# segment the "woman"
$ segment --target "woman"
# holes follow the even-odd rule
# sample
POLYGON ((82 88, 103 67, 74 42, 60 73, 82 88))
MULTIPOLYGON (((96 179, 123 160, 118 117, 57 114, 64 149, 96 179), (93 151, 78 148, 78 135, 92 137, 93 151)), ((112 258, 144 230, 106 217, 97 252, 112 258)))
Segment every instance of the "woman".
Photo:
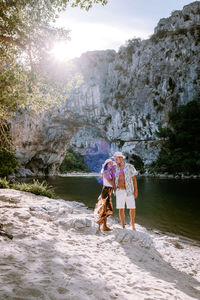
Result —
POLYGON ((114 172, 116 164, 112 159, 107 159, 102 166, 101 172, 103 180, 103 186, 106 186, 114 188, 114 172))
POLYGON ((103 223, 103 231, 108 231, 112 230, 107 226, 107 218, 112 215, 113 211, 112 200, 111 198, 114 185, 114 175, 113 177, 114 170, 114 166, 117 164, 111 160, 113 159, 107 159, 102 166, 101 175, 102 173, 103 185, 102 191, 98 199, 98 201, 96 205, 95 212, 96 222, 99 226, 99 230, 102 223, 103 223))

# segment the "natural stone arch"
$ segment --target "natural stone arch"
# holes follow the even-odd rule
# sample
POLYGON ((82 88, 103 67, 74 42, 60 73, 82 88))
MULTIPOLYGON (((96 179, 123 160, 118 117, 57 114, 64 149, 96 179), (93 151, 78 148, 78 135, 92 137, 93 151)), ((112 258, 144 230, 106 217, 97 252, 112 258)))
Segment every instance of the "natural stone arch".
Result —
POLYGON ((16 147, 16 156, 20 164, 17 170, 18 176, 40 176, 56 174, 59 167, 63 160, 67 150, 69 148, 72 137, 83 128, 86 126, 91 126, 96 128, 102 132, 102 138, 106 137, 105 132, 101 125, 97 121, 95 122, 93 114, 87 116, 81 113, 75 113, 69 110, 65 102, 61 107, 55 107, 52 109, 39 114, 30 110, 26 110, 18 114, 12 124, 12 135, 15 147, 16 147))

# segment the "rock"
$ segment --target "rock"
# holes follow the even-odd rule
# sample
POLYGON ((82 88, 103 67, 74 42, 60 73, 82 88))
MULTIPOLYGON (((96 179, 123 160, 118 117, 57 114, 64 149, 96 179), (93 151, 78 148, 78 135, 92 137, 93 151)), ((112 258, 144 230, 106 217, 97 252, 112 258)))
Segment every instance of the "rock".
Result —
POLYGON ((74 228, 80 230, 78 229, 83 229, 87 227, 91 227, 92 223, 90 219, 86 218, 79 217, 75 217, 67 220, 60 220, 59 223, 63 228, 69 230, 67 229, 74 228))
POLYGON ((131 230, 123 229, 118 229, 114 231, 114 233, 116 241, 121 242, 130 242, 135 241, 139 242, 141 246, 148 248, 150 247, 152 243, 152 239, 150 235, 144 232, 135 231, 131 230))
MULTIPOLYGON (((31 218, 31 214, 30 214, 27 212, 22 212, 18 214, 18 218, 23 220, 27 220, 31 218)), ((14 216, 16 214, 15 212, 14 216)))
POLYGON ((35 175, 31 170, 23 168, 18 168, 18 166, 15 170, 15 173, 16 177, 34 177, 35 175))
POLYGON ((0 195, 0 200, 4 202, 8 202, 18 204, 16 203, 20 203, 20 197, 16 196, 12 196, 12 194, 9 194, 5 195, 0 195))
POLYGON ((174 242, 174 246, 178 249, 184 249, 184 247, 179 243, 178 242, 174 242))

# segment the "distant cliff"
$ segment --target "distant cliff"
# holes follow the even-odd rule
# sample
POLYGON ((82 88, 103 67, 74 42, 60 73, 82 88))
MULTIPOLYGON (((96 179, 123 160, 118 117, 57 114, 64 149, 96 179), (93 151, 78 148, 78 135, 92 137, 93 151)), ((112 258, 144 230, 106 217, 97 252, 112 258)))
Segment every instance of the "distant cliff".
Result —
POLYGON ((13 134, 17 150, 17 156, 22 166, 35 174, 50 173, 55 173, 63 158, 66 150, 70 144, 77 150, 84 154, 89 146, 90 142, 99 146, 104 139, 108 142, 110 153, 116 149, 126 152, 130 161, 132 155, 138 155, 146 165, 156 159, 159 151, 159 139, 154 135, 159 125, 167 124, 169 111, 179 105, 187 103, 197 98, 200 94, 200 0, 183 7, 183 11, 174 11, 169 18, 161 19, 155 29, 151 38, 147 40, 133 39, 119 49, 118 53, 112 50, 88 52, 73 61, 75 73, 80 75, 82 80, 78 86, 74 85, 67 96, 67 101, 59 108, 55 108, 42 114, 39 118, 34 115, 26 117, 20 114, 13 123, 13 134))

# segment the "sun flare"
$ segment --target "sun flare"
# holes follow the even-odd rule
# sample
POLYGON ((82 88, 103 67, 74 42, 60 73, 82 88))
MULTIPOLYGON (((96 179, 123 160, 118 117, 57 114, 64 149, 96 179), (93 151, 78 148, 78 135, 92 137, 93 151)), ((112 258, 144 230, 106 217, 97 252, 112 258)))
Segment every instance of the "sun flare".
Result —
POLYGON ((56 42, 52 50, 51 49, 51 53, 57 60, 62 61, 68 60, 72 58, 74 55, 74 50, 70 43, 62 42, 56 42))

